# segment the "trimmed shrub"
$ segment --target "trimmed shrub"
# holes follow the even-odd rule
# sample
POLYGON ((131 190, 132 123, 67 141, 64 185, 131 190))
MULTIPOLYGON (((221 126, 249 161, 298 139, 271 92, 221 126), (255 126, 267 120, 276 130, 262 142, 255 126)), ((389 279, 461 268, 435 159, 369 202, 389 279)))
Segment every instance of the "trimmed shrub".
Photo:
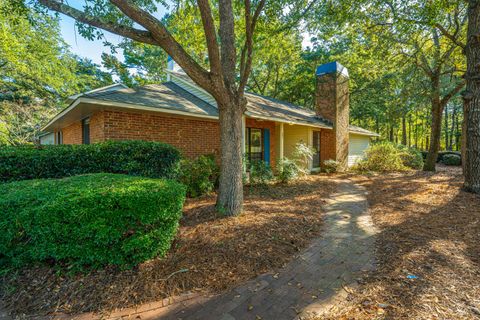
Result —
POLYGON ((408 169, 403 163, 401 155, 402 153, 397 146, 390 142, 379 142, 371 145, 365 152, 365 157, 354 166, 354 170, 363 171, 375 171, 379 172, 398 171, 402 171, 408 169))
POLYGON ((454 166, 460 166, 461 164, 461 157, 455 154, 446 154, 443 156, 442 163, 444 163, 445 165, 454 166))
POLYGON ((180 166, 179 180, 187 187, 187 195, 191 197, 197 197, 208 193, 214 190, 219 176, 219 168, 216 163, 213 155, 209 155, 207 156, 201 156, 194 160, 185 159, 181 161, 180 166))
POLYGON ((104 172, 144 176, 158 178, 170 178, 175 177, 180 159, 180 152, 174 147, 164 143, 140 141, 108 141, 87 145, 63 145, 4 147, 0 148, 0 181, 8 181, 45 178, 59 178, 81 174, 104 172))
POLYGON ((423 168, 424 161, 423 158, 422 153, 418 150, 414 148, 409 148, 399 144, 398 148, 400 149, 402 162, 406 167, 413 169, 419 170, 423 168))
POLYGON ((249 168, 250 176, 250 181, 248 181, 252 184, 265 184, 273 179, 273 173, 269 164, 262 160, 257 160, 259 161, 252 161, 250 164, 249 168))
POLYGON ((0 262, 3 267, 21 267, 27 264, 42 262, 54 263, 64 269, 71 270, 93 269, 111 265, 127 268, 157 256, 164 256, 169 248, 177 230, 185 197, 185 187, 179 183, 171 180, 155 179, 112 174, 91 174, 59 179, 30 180, 3 184, 2 197, 0 197, 0 262))
POLYGON ((323 170, 327 173, 333 173, 337 172, 339 164, 337 161, 330 159, 329 160, 325 160, 323 163, 323 170))
MULTIPOLYGON (((461 152, 459 151, 439 151, 438 154, 437 158, 437 162, 443 162, 443 157, 446 155, 456 155, 461 158, 461 152)), ((421 151, 424 160, 427 158, 428 152, 429 151, 421 151)))
POLYGON ((301 171, 296 161, 291 160, 287 158, 283 158, 285 159, 280 160, 277 166, 277 178, 280 182, 285 183, 287 183, 295 179, 300 175, 301 171))

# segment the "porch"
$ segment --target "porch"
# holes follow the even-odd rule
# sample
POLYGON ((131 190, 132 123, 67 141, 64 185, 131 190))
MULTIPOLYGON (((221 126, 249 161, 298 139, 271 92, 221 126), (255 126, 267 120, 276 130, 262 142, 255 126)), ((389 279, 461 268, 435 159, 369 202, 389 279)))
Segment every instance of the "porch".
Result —
POLYGON ((322 165, 323 161, 335 158, 335 144, 333 130, 311 126, 303 125, 244 117, 243 126, 243 148, 245 156, 248 161, 264 161, 274 168, 279 161, 284 158, 293 159, 297 143, 303 143, 315 150, 314 156, 308 163, 308 170, 313 172, 319 171, 322 165))

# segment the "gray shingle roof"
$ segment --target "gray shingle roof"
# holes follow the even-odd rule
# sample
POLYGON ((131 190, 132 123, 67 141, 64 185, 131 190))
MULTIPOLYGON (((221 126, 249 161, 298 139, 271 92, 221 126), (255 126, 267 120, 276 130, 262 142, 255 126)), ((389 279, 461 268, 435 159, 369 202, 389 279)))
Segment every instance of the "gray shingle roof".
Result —
POLYGON ((126 103, 135 105, 180 111, 201 115, 214 116, 218 116, 218 110, 213 106, 196 97, 172 82, 166 82, 162 84, 154 84, 142 86, 135 89, 127 88, 115 91, 87 94, 81 97, 90 98, 100 100, 126 103))
MULTIPOLYGON (((155 84, 147 85, 134 89, 130 88, 126 88, 114 91, 88 93, 82 96, 83 97, 107 101, 126 103, 134 105, 179 111, 200 115, 218 117, 218 112, 217 108, 192 94, 174 83, 170 81, 162 84, 155 84)), ((247 91, 246 96, 248 102, 247 107, 247 116, 308 125, 326 128, 332 128, 332 123, 316 115, 314 111, 303 108, 287 102, 248 92, 247 91)), ((377 134, 362 128, 356 126, 350 125, 350 132, 355 133, 374 136, 378 136, 377 134)), ((186 74, 179 73, 172 73, 176 76, 195 85, 186 74)))

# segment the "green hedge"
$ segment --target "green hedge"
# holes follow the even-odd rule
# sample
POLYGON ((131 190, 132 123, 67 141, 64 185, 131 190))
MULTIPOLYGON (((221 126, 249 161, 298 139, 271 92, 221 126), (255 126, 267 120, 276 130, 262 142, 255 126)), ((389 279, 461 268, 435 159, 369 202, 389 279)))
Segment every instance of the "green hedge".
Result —
POLYGON ((0 148, 0 181, 5 182, 19 180, 45 178, 58 178, 80 174, 103 172, 145 176, 159 178, 171 178, 175 176, 181 156, 177 149, 167 144, 157 142, 135 141, 109 141, 87 145, 71 145, 29 146, 12 146, 0 148))
POLYGON ((176 233, 185 197, 185 186, 171 180, 145 178, 111 174, 91 174, 59 179, 30 180, 3 184, 0 200, 0 262, 3 268, 18 267, 38 262, 48 262, 69 270, 76 270, 98 268, 108 265, 114 265, 127 268, 154 257, 165 255, 176 233))
POLYGON ((459 166, 462 164, 461 160, 461 156, 454 154, 447 154, 443 156, 442 161, 445 165, 455 166, 459 166))

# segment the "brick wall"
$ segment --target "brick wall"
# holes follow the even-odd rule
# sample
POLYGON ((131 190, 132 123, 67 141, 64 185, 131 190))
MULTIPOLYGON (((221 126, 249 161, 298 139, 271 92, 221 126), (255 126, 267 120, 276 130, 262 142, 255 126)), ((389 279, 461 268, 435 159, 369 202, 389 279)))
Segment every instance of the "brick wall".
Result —
POLYGON ((321 131, 320 141, 321 145, 320 152, 320 156, 321 163, 322 165, 325 160, 333 159, 333 161, 336 157, 335 146, 335 135, 333 130, 323 129, 321 131))
POLYGON ((186 156, 192 158, 197 157, 201 155, 214 153, 219 156, 220 144, 220 135, 218 122, 200 119, 180 118, 148 113, 131 113, 116 111, 104 111, 103 119, 104 121, 104 139, 109 140, 135 140, 158 141, 170 144, 178 148, 186 156))
POLYGON ((331 158, 339 162, 339 167, 341 171, 347 169, 348 157, 348 153, 349 135, 348 131, 349 123, 349 77, 339 73, 334 72, 329 74, 324 74, 317 76, 316 83, 315 101, 316 107, 316 113, 320 116, 332 122, 333 126, 333 137, 334 141, 333 154, 331 158))
POLYGON ((63 144, 81 144, 82 142, 82 128, 80 120, 66 127, 61 130, 63 135, 63 144))
MULTIPOLYGON (((104 141, 104 112, 98 112, 93 114, 90 118, 90 142, 93 143, 97 142, 104 141)), ((63 144, 82 144, 82 126, 81 121, 77 121, 61 130, 63 135, 63 144)), ((59 131, 55 131, 55 136, 57 137, 56 133, 59 131)))
POLYGON ((270 159, 271 167, 274 168, 276 164, 276 141, 275 122, 271 121, 267 121, 259 120, 251 118, 247 118, 245 124, 245 125, 248 129, 249 127, 254 128, 269 129, 270 131, 270 159))
MULTIPOLYGON (((219 157, 220 147, 220 133, 218 121, 167 116, 149 113, 137 113, 107 110, 94 113, 90 118, 90 139, 91 143, 109 140, 135 140, 158 141, 168 143, 178 148, 187 157, 194 158, 201 155, 214 153, 219 157)), ((270 129, 270 157, 272 168, 276 165, 276 142, 275 121, 264 121, 248 118, 246 122, 246 127, 270 129)), ((64 144, 82 144, 82 131, 81 120, 62 129, 64 144)))

